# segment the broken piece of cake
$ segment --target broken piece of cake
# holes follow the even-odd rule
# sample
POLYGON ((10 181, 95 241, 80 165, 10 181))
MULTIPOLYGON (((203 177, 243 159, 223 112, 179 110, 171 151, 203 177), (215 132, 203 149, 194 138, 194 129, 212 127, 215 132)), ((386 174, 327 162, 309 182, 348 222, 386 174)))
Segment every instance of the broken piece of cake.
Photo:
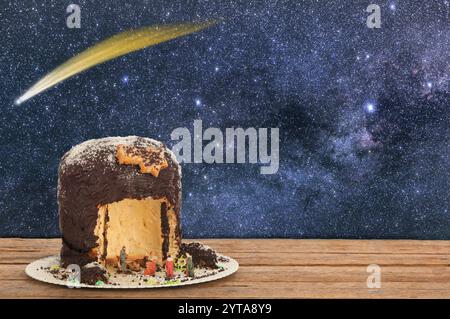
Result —
POLYGON ((58 178, 58 200, 62 246, 60 254, 61 269, 55 277, 69 276, 64 271, 65 267, 76 265, 80 267, 83 282, 89 285, 135 283, 141 284, 180 281, 215 274, 224 269, 218 264, 218 257, 213 250, 199 243, 189 244, 181 244, 180 208, 181 202, 181 168, 173 153, 160 142, 147 138, 131 136, 127 137, 110 137, 86 141, 74 147, 64 155, 60 162, 58 178))

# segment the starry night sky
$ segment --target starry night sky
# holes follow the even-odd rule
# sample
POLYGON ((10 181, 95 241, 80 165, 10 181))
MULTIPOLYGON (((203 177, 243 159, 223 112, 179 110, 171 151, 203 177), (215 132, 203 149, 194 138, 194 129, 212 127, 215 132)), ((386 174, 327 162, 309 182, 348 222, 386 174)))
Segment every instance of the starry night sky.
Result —
POLYGON ((0 59, 0 118, 0 236, 59 236, 56 197, 57 169, 60 157, 74 145, 88 139, 120 135, 137 135, 155 138, 171 146, 170 133, 182 125, 192 130, 194 119, 203 119, 203 127, 280 127, 280 169, 276 175, 260 175, 260 165, 242 164, 184 164, 182 222, 184 237, 286 237, 309 238, 411 238, 450 239, 450 1, 343 1, 134 1, 127 5, 117 1, 50 1, 2 1, 0 5, 1 48, 0 59), (146 25, 185 21, 198 21, 223 17, 221 23, 207 30, 136 52, 95 67, 70 79, 18 106, 13 101, 40 78, 59 64, 97 42, 121 31, 146 25), (374 2, 381 6, 382 29, 366 28, 366 6, 374 2), (67 29, 66 8, 71 2, 81 5, 81 29, 67 29))

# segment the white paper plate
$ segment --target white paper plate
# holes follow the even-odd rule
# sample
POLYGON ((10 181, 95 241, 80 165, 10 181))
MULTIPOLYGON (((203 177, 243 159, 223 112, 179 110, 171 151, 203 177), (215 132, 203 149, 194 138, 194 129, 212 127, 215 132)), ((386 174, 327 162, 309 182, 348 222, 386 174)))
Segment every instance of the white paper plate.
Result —
POLYGON ((202 283, 217 280, 229 276, 238 270, 239 266, 238 262, 232 258, 221 255, 218 255, 218 258, 223 257, 229 261, 222 261, 217 263, 223 267, 223 271, 216 271, 216 273, 205 276, 205 277, 190 279, 186 281, 166 283, 161 284, 143 283, 140 286, 138 282, 133 283, 129 282, 120 285, 104 284, 99 286, 80 283, 80 284, 69 283, 68 280, 56 278, 54 275, 49 272, 48 268, 59 264, 60 261, 59 256, 52 256, 40 259, 33 262, 28 265, 25 270, 26 274, 32 278, 44 282, 59 285, 75 287, 86 288, 128 289, 133 288, 158 288, 182 286, 202 283))

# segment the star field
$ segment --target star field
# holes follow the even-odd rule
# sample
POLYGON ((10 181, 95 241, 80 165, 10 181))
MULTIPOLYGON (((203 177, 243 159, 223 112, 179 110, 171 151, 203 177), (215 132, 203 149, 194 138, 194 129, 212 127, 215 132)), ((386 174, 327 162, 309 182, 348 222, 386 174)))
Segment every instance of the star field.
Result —
POLYGON ((261 175, 258 164, 183 164, 182 226, 184 237, 396 238, 450 239, 450 1, 371 1, 381 6, 381 29, 368 29, 366 23, 368 2, 360 1, 177 1, 137 1, 120 5, 115 1, 103 1, 101 6, 85 1, 74 1, 81 6, 81 29, 68 29, 65 25, 67 1, 3 2, 0 6, 1 43, 0 66, 1 91, 0 134, 2 141, 0 151, 0 236, 59 236, 56 197, 57 169, 60 157, 72 146, 88 139, 120 135, 137 135, 155 138, 171 146, 170 134, 177 126, 192 129, 194 119, 202 119, 204 127, 280 127, 280 168, 276 175, 261 175), (18 106, 13 101, 40 78, 59 64, 98 41, 124 30, 153 24, 221 18, 220 24, 204 31, 139 51, 103 64, 67 80, 18 106))

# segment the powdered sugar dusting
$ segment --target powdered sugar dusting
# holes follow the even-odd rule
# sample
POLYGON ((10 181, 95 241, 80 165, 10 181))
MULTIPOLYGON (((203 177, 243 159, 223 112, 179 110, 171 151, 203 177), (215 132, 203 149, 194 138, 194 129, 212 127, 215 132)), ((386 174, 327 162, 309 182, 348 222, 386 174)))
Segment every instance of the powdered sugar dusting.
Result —
MULTIPOLYGON (((110 149, 111 153, 106 158, 107 162, 104 164, 117 165, 115 154, 115 152, 117 145, 122 144, 129 146, 133 145, 147 147, 147 146, 160 147, 165 146, 160 142, 150 138, 146 138, 135 136, 128 136, 126 137, 109 137, 89 140, 75 146, 64 155, 61 164, 61 169, 63 172, 66 166, 78 165, 88 167, 92 164, 94 159, 99 157, 100 152, 104 153, 105 149, 110 149)), ((175 155, 168 149, 164 148, 166 152, 177 166, 180 174, 182 174, 175 155)))

